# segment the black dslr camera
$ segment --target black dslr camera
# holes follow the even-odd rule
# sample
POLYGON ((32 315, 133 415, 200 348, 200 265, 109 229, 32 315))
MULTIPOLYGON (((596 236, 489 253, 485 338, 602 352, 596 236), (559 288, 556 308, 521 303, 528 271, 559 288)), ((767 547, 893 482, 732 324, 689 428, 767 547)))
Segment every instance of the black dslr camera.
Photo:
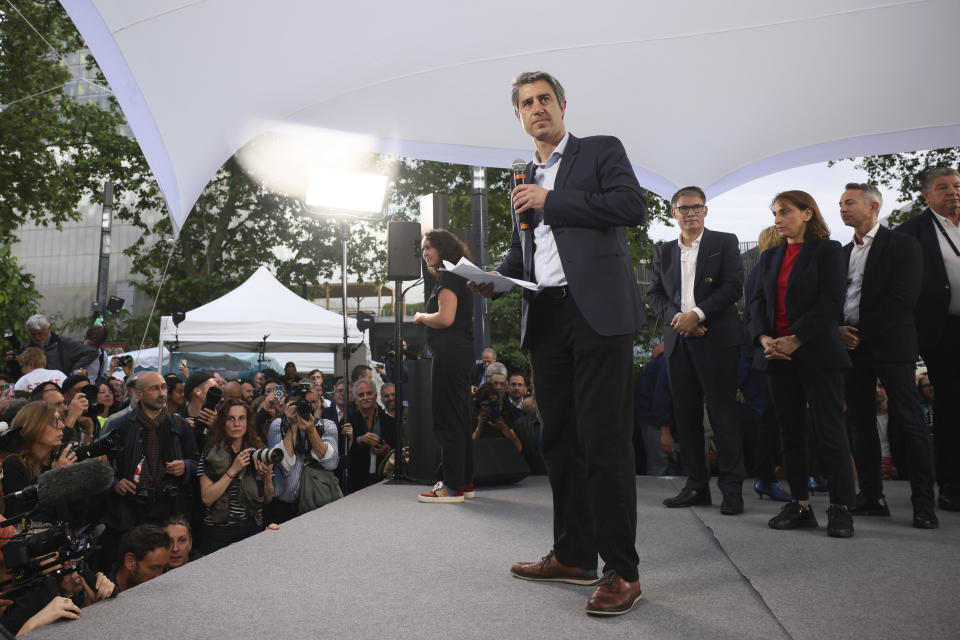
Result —
POLYGON ((87 459, 100 456, 105 455, 122 450, 122 446, 123 432, 116 430, 102 436, 85 445, 78 442, 69 442, 63 443, 57 452, 55 457, 59 457, 67 446, 73 444, 72 451, 76 456, 76 462, 81 462, 87 459))
POLYGON ((313 387, 312 383, 306 382, 297 382, 294 386, 290 394, 290 400, 295 402, 297 414, 304 420, 310 420, 313 416, 314 404, 306 400, 306 396, 313 391, 313 387))
POLYGON ((181 490, 176 480, 165 476, 158 487, 146 487, 142 483, 138 483, 134 497, 137 504, 145 506, 152 505, 162 499, 172 499, 180 496, 181 490))
POLYGON ((501 419, 500 400, 499 394, 495 388, 488 383, 484 383, 476 392, 474 398, 475 408, 479 411, 484 407, 488 408, 488 416, 487 421, 491 423, 497 422, 501 419))

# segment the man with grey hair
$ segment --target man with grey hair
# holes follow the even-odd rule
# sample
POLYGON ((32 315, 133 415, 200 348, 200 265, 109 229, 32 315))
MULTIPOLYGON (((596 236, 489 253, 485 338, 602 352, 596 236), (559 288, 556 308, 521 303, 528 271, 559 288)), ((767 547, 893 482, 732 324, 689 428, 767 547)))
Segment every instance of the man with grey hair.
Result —
POLYGON ((6 355, 8 362, 14 359, 18 353, 27 348, 32 347, 37 347, 44 351, 48 369, 63 371, 64 375, 69 375, 85 366, 97 357, 97 350, 82 343, 68 338, 62 337, 52 332, 50 323, 44 315, 36 314, 29 317, 26 322, 26 329, 32 339, 17 352, 9 351, 6 355))
POLYGON ((938 505, 943 510, 960 511, 960 428, 960 172, 952 168, 939 167, 928 169, 924 175, 922 194, 928 206, 923 212, 899 226, 898 230, 913 236, 919 241, 922 253, 922 276, 919 295, 914 313, 919 342, 919 352, 927 366, 937 400, 935 419, 934 459, 939 490, 938 505))
MULTIPOLYGON (((641 599, 636 542, 637 519, 631 396, 633 333, 644 325, 645 315, 626 240, 626 228, 643 224, 646 208, 644 196, 621 141, 611 136, 574 137, 564 129, 565 93, 559 82, 546 72, 521 73, 512 83, 513 112, 535 146, 533 161, 525 165, 523 183, 512 189, 513 225, 510 248, 496 272, 537 283, 537 291, 522 291, 521 347, 528 350, 537 389, 542 424, 541 443, 553 493, 553 546, 542 560, 513 564, 512 575, 527 580, 597 585, 585 608, 589 615, 618 615, 630 612, 641 599), (604 560, 604 578, 596 579, 597 554, 604 560)), ((493 295, 492 285, 469 285, 486 298, 493 295)))
POLYGON ((854 229, 854 240, 844 247, 848 260, 847 283, 841 335, 850 354, 852 367, 847 373, 846 387, 847 421, 852 440, 852 449, 858 472, 860 493, 851 514, 889 516, 890 512, 883 494, 881 470, 881 445, 876 422, 876 382, 878 378, 886 391, 891 421, 899 426, 909 469, 913 506, 913 527, 931 529, 939 526, 934 507, 934 481, 932 448, 915 388, 914 373, 918 350, 914 313, 922 272, 921 249, 915 238, 901 232, 888 230, 878 222, 883 197, 874 185, 849 183, 840 198, 840 211, 844 224, 854 229))

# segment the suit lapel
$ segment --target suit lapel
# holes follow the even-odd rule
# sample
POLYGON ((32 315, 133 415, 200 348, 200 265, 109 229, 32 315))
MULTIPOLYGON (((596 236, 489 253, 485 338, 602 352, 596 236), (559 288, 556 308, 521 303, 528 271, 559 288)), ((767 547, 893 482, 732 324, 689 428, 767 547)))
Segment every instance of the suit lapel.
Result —
POLYGON ((785 255, 785 250, 786 244, 781 244, 775 248, 768 250, 773 252, 768 271, 764 274, 765 278, 762 284, 767 302, 767 320, 770 324, 771 331, 773 330, 775 318, 777 301, 777 284, 780 268, 785 255))
POLYGON ((701 235, 695 270, 694 283, 694 290, 702 280, 702 274, 706 260, 707 260, 712 250, 712 233, 708 230, 705 227, 701 235))
POLYGON ((943 281, 947 281, 946 269, 944 264, 943 253, 940 247, 939 232, 936 228, 936 224, 932 210, 928 207, 921 215, 926 216, 926 223, 920 226, 920 231, 922 235, 921 242, 924 252, 939 258, 932 261, 936 264, 936 266, 940 277, 943 281))
POLYGON ((579 146, 579 140, 570 134, 555 179, 554 188, 558 189, 563 187, 574 163, 575 163, 579 146))
MULTIPOLYGON (((877 273, 882 256, 889 241, 889 231, 881 225, 878 229, 877 233, 872 242, 864 265, 863 276, 861 287, 861 307, 865 297, 865 293, 872 290, 873 279, 872 274, 877 273)), ((847 263, 849 270, 849 259, 847 263)))

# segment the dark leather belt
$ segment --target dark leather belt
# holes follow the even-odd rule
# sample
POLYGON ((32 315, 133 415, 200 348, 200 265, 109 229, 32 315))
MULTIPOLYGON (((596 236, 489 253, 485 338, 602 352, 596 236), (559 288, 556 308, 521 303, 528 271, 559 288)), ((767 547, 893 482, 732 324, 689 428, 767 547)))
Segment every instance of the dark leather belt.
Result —
POLYGON ((539 294, 553 299, 563 299, 571 296, 568 285, 556 287, 546 287, 540 290, 539 294))

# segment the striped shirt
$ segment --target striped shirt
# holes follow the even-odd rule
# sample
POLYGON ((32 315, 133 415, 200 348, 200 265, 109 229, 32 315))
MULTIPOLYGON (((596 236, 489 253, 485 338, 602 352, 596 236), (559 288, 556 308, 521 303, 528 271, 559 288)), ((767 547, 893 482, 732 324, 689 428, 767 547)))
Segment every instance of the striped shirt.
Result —
MULTIPOLYGON (((204 524, 211 526, 226 526, 239 524, 247 521, 247 511, 239 501, 240 490, 239 473, 230 483, 224 494, 228 496, 228 518, 226 522, 217 524, 213 522, 212 515, 209 507, 205 507, 204 518, 204 524)), ((205 460, 201 455, 197 469, 197 476, 202 477, 207 475, 205 469, 205 460)), ((259 510, 254 518, 258 526, 263 527, 262 510, 259 510)))
POLYGON ((310 448, 310 458, 319 463, 324 469, 335 470, 339 464, 338 447, 338 434, 337 425, 331 420, 316 419, 315 424, 319 430, 322 422, 322 439, 327 445, 327 451, 322 459, 318 457, 303 432, 298 432, 294 450, 294 455, 290 456, 282 445, 282 433, 281 429, 282 419, 278 418, 271 423, 268 434, 268 447, 282 446, 284 458, 279 465, 275 465, 273 473, 274 498, 287 503, 294 503, 299 499, 300 479, 303 463, 302 456, 296 452, 310 448))

